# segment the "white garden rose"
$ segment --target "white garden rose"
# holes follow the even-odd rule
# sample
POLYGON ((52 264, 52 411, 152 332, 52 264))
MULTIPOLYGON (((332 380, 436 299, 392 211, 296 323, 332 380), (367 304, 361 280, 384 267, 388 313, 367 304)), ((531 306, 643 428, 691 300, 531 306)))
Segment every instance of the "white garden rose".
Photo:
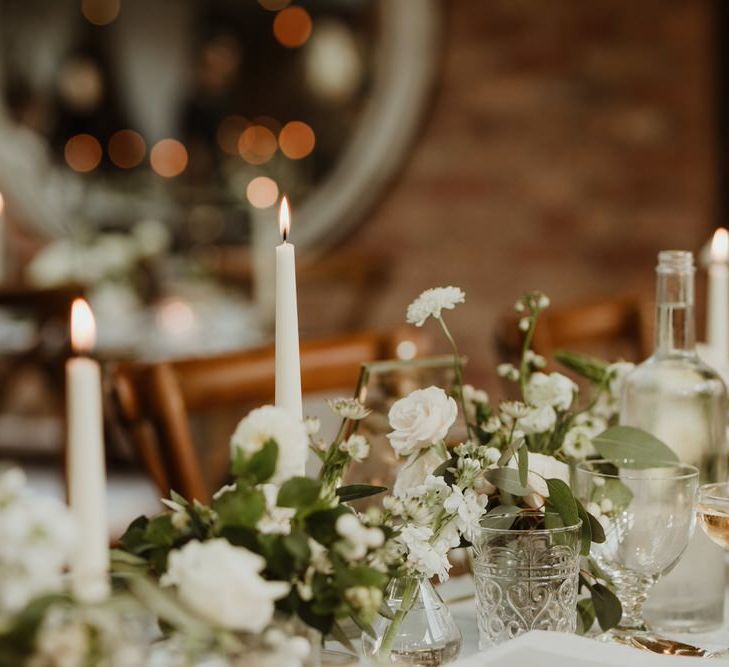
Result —
POLYGON ((163 586, 175 585, 182 601, 192 609, 211 622, 228 629, 259 633, 270 623, 274 613, 274 602, 287 594, 291 588, 287 582, 268 582, 258 574, 265 568, 265 559, 241 547, 233 546, 225 539, 216 539, 204 542, 191 541, 181 548, 170 553, 167 573, 160 579, 163 586))
POLYGON ((422 326, 429 317, 440 318, 442 309, 453 309, 456 305, 465 301, 465 293, 458 287, 449 286, 429 289, 421 293, 419 297, 408 306, 406 318, 408 323, 413 324, 418 327, 422 326))
POLYGON ((272 439, 276 441, 279 453, 275 472, 269 482, 279 484, 294 476, 303 475, 308 454, 308 437, 304 424, 290 415, 288 411, 274 406, 264 406, 250 412, 238 425, 231 439, 233 457, 239 448, 248 457, 259 451, 267 441, 272 439))
POLYGON ((538 372, 531 375, 526 387, 525 396, 528 403, 535 407, 550 406, 558 410, 567 410, 573 402, 574 395, 578 388, 572 380, 562 374, 554 372, 549 374, 538 372))
POLYGON ((407 490, 423 484, 428 476, 432 474, 435 470, 445 459, 442 454, 435 448, 431 448, 423 452, 419 450, 413 453, 403 465, 398 472, 393 489, 393 494, 398 497, 404 496, 407 490))
MULTIPOLYGON (((569 485, 569 466, 552 456, 530 452, 528 456, 528 467, 527 486, 530 491, 530 495, 525 497, 525 502, 534 507, 540 507, 543 503, 543 499, 549 496, 549 490, 546 483, 546 479, 559 479, 569 485)), ((507 465, 511 468, 518 468, 517 458, 513 457, 507 465)))
POLYGON ((518 426, 525 434, 530 435, 544 433, 551 430, 554 426, 556 421, 556 413, 553 407, 549 405, 545 405, 537 408, 531 408, 526 416, 522 418, 518 421, 518 426))
POLYGON ((433 444, 442 441, 457 418, 458 411, 456 402, 440 388, 433 386, 424 389, 416 390, 406 397, 399 400, 391 407, 388 417, 391 426, 394 430, 387 436, 394 450, 400 455, 407 456, 417 450, 429 447, 433 444))

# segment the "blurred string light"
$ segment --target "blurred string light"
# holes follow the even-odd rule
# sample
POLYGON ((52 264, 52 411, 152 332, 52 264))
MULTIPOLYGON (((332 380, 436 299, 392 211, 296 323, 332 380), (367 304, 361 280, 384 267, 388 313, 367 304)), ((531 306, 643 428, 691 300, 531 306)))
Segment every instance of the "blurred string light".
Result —
POLYGON ((246 191, 247 198, 251 205, 257 208, 267 208, 274 205, 278 201, 279 191, 277 183, 271 178, 264 176, 260 176, 251 180, 248 185, 246 191))
POLYGON ((273 29, 274 35, 280 44, 288 48, 296 48, 305 44, 311 35, 312 29, 312 21, 308 12, 303 7, 295 6, 284 9, 276 14, 273 24, 273 29))
POLYGON ((313 151, 316 142, 315 135, 311 127, 306 123, 299 121, 291 121, 284 126, 281 130, 278 139, 281 150, 288 158, 295 160, 305 158, 313 151))
POLYGON ((153 170, 159 175, 167 178, 171 178, 179 175, 186 169, 188 162, 188 154, 184 145, 180 141, 169 138, 161 140, 155 144, 150 153, 150 163, 153 170))
POLYGON ((88 134, 79 134, 70 138, 66 143, 64 149, 64 157, 69 167, 75 171, 82 173, 90 172, 98 166, 101 161, 102 155, 102 149, 98 140, 94 137, 88 134))
POLYGON ((97 64, 89 58, 78 57, 70 60, 63 64, 59 72, 57 80, 58 92, 66 104, 76 111, 88 112, 98 107, 103 97, 104 87, 103 76, 97 64))
POLYGON ((263 164, 270 160, 276 151, 278 146, 275 134, 269 129, 262 125, 250 125, 241 135, 238 144, 239 155, 250 164, 258 165, 263 164))
POLYGON ((290 4, 291 0, 258 0, 259 4, 265 9, 271 11, 277 11, 281 10, 285 8, 290 4))
POLYGON ((228 154, 237 156, 239 154, 238 147, 239 141, 242 134, 247 127, 249 123, 243 116, 237 115, 232 115, 224 118, 219 125, 216 133, 216 137, 218 144, 223 151, 228 154))
POLYGON ((133 130, 125 129, 114 133, 109 140, 108 145, 108 152, 110 160, 118 167, 124 169, 129 169, 138 166, 144 159, 146 152, 146 145, 141 135, 133 130))
POLYGON ((110 24, 117 18, 120 11, 120 0, 81 0, 81 11, 84 17, 91 23, 95 25, 101 26, 110 24))

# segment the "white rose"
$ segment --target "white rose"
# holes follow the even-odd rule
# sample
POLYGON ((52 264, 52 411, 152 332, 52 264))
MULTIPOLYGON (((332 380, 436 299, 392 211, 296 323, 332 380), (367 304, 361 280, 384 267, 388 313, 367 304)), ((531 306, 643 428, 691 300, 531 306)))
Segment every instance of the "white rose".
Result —
MULTIPOLYGON (((542 503, 542 499, 549 496, 549 492, 545 479, 560 479, 569 485, 569 466, 551 456, 542 454, 529 452, 528 457, 528 466, 527 487, 533 495, 526 498, 528 504, 539 507, 542 503)), ((518 468, 517 458, 513 457, 509 462, 508 467, 513 468, 518 468)))
POLYGON ((423 484, 428 476, 432 474, 439 465, 445 460, 442 455, 434 447, 424 452, 418 451, 412 454, 403 466, 399 470, 393 489, 393 494, 398 497, 404 496, 408 490, 423 484))
POLYGON ((234 457, 237 449, 242 450, 248 457, 259 451, 268 440, 272 439, 276 441, 279 453, 275 472, 269 482, 276 484, 280 484, 291 477, 304 474, 306 461, 308 456, 308 437, 304 424, 290 415, 288 411, 281 408, 270 406, 264 406, 250 412, 238 425, 231 439, 232 453, 234 457))
POLYGON ((527 415, 519 420, 518 425, 523 432, 528 435, 544 433, 550 430, 554 427, 556 420, 556 414, 554 409, 548 404, 538 408, 532 408, 527 415))
POLYGON ((259 633, 270 623, 274 613, 274 601, 283 597, 291 590, 287 582, 268 582, 258 574, 265 568, 265 559, 243 548, 234 546, 222 538, 205 542, 191 541, 180 549, 170 552, 167 572, 161 579, 161 585, 175 585, 183 602, 211 622, 230 629, 259 633))
POLYGON ((394 431, 387 435, 394 450, 400 455, 408 455, 419 449, 426 448, 444 439, 457 417, 458 412, 456 402, 438 387, 432 386, 425 389, 415 390, 408 396, 397 401, 389 410, 389 422, 394 431))
POLYGON ((554 372, 549 375, 540 372, 532 374, 528 382, 525 393, 527 402, 531 405, 537 407, 548 405, 558 410, 567 410, 573 402, 574 394, 578 388, 572 380, 562 374, 554 372))

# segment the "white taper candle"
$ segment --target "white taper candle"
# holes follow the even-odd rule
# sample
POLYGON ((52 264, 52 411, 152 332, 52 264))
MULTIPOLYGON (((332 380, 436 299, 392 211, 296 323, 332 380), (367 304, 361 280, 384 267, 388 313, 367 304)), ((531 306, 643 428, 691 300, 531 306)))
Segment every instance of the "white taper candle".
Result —
POLYGON ((725 228, 716 229, 711 246, 711 262, 709 268, 707 308, 707 342, 715 355, 718 363, 725 364, 729 356, 729 266, 727 262, 729 258, 729 234, 725 228))
MULTIPOLYGON (((81 601, 92 603, 105 599, 109 593, 109 539, 106 504, 106 478, 104 449, 101 370, 99 364, 89 357, 77 356, 69 360, 66 367, 67 407, 67 466, 70 506, 77 525, 78 537, 71 567, 71 586, 74 596, 81 601)), ((72 307, 72 339, 74 350, 79 356, 88 353, 94 345, 95 325, 92 312, 84 300, 76 299, 72 307)))
POLYGON ((296 282, 295 259, 295 247, 287 241, 290 225, 290 214, 287 199, 283 197, 279 214, 279 221, 283 242, 276 247, 275 367, 275 400, 276 406, 286 409, 297 419, 302 419, 302 398, 296 282))

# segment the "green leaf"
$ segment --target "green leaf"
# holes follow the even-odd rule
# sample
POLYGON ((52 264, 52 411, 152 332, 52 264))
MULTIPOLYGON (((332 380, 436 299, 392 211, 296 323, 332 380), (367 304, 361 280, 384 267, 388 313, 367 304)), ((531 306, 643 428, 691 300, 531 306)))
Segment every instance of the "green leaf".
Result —
POLYGON ((170 490, 170 499, 175 502, 184 507, 188 507, 189 503, 182 495, 173 490, 170 490))
POLYGON ((582 521, 581 532, 581 548, 580 553, 584 556, 589 556, 590 552, 591 544, 593 540, 592 523, 589 515, 580 501, 575 498, 575 501, 579 517, 582 521))
POLYGON ((308 536, 302 531, 293 531, 289 534, 284 536, 282 541, 285 549, 297 562, 297 567, 304 567, 309 562, 311 555, 311 551, 308 542, 308 536))
POLYGON ((335 620, 331 628, 331 637, 335 640, 341 644, 348 650, 355 654, 358 652, 354 647, 351 641, 341 626, 336 620, 335 620))
POLYGON ((299 509, 305 508, 313 504, 318 500, 321 490, 321 483, 315 480, 304 477, 295 477, 286 481, 281 487, 278 494, 277 505, 280 507, 287 507, 299 509))
POLYGON ((555 360, 576 373, 596 384, 600 384, 604 382, 606 378, 608 365, 606 362, 597 358, 567 351, 557 351, 554 356, 555 360))
POLYGON ((485 472, 484 477, 498 488, 513 495, 520 496, 525 496, 530 492, 528 488, 521 484, 518 470, 511 468, 493 468, 485 472))
POLYGON ((144 534, 144 539, 149 543, 156 546, 165 547, 171 547, 178 536, 178 531, 172 524, 171 515, 167 514, 162 514, 151 519, 147 525, 144 534))
POLYGON ((274 474, 278 460, 279 454, 279 449, 275 439, 268 439, 259 450, 248 457, 240 448, 236 450, 233 463, 232 470, 235 477, 249 481, 253 484, 259 484, 268 481, 274 474))
POLYGON ((579 515, 577 505, 574 497, 568 485, 563 480, 555 479, 545 479, 549 490, 549 496, 547 500, 550 506, 556 510, 560 515, 566 526, 571 526, 577 524, 579 520, 579 515))
POLYGON ((588 512, 586 512, 588 519, 590 527, 591 533, 591 541, 597 543, 605 543, 606 537, 603 526, 598 520, 598 519, 588 512))
POLYGON ((578 625, 577 634, 584 635, 589 631, 594 623, 596 616, 594 606, 591 598, 585 598, 578 601, 577 605, 578 619, 578 625))
POLYGON ((264 514, 266 509, 266 502, 262 492, 256 489, 248 488, 239 485, 234 489, 223 494, 213 501, 212 509, 218 514, 218 519, 221 526, 240 526, 253 529, 264 514))
POLYGON ((120 544, 125 550, 135 554, 141 553, 148 545, 144 536, 149 520, 146 516, 139 516, 130 524, 120 539, 120 544))
POLYGON ((339 498, 341 502, 348 502, 376 495, 388 491, 387 487, 364 484, 354 484, 340 487, 336 490, 336 494, 339 498))
POLYGON ((527 487, 528 481, 528 449, 525 442, 518 450, 518 461, 519 479, 520 483, 523 487, 527 487))
POLYGON ((624 468, 651 468, 678 462, 678 457, 666 444, 651 434, 640 429, 628 426, 614 426, 601 433, 593 439, 593 444, 602 457, 624 468))
POLYGON ((608 499, 612 502, 614 510, 618 511, 627 507, 631 502, 633 498, 633 493, 623 482, 617 479, 607 479, 603 485, 594 489, 591 499, 599 505, 603 499, 608 499))
POLYGON ((602 630, 606 631, 618 625, 622 617, 622 607, 619 600, 611 590, 604 585, 599 583, 595 583, 590 588, 593 603, 596 616, 602 630))
MULTIPOLYGON (((457 468, 457 457, 453 456, 444 461, 436 467, 432 474, 436 477, 441 477, 445 476, 449 468, 457 468)), ((420 450, 423 451, 429 451, 427 450, 420 450)))

